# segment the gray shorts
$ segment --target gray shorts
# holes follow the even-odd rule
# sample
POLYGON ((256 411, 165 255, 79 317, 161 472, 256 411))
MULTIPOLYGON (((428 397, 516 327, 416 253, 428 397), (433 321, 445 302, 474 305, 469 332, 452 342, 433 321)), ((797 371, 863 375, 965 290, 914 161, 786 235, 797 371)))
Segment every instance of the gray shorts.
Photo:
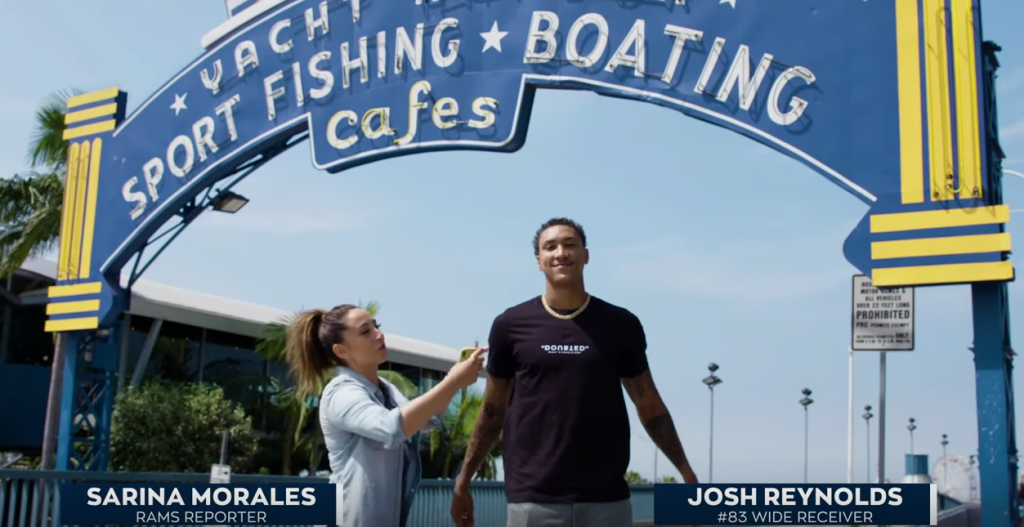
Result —
POLYGON ((508 527, 632 527, 633 523, 631 501, 627 499, 622 501, 602 503, 549 504, 533 503, 508 503, 508 527))

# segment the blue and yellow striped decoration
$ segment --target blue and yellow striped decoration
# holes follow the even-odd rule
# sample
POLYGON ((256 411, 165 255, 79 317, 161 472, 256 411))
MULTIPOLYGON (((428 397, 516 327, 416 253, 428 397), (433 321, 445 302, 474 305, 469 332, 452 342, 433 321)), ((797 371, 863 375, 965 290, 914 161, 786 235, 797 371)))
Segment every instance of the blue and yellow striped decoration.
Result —
POLYGON ((917 0, 895 2, 900 113, 901 193, 902 204, 949 201, 955 199, 981 199, 984 193, 982 172, 979 82, 975 29, 976 13, 972 0, 917 0))
POLYGON ((1008 206, 986 206, 981 145, 980 77, 975 28, 977 14, 972 0, 915 0, 895 2, 900 119, 900 145, 901 157, 900 196, 903 206, 938 204, 942 209, 872 215, 870 219, 872 280, 878 286, 911 286, 1013 280, 1013 265, 1005 259, 1012 247, 1009 233, 1004 232, 1004 224, 1010 219, 1008 206), (934 263, 936 256, 943 262, 934 263))
POLYGON ((1009 206, 999 205, 873 215, 870 219, 870 231, 874 240, 871 244, 872 282, 880 287, 949 284, 1013 280, 1014 268, 1005 257, 1012 247, 1010 234, 1002 228, 1010 219, 1009 206), (942 257, 943 263, 928 263, 936 257, 942 257), (891 266, 892 262, 902 262, 908 265, 891 266))
POLYGON ((104 139, 123 121, 127 96, 116 87, 68 98, 64 137, 69 142, 67 171, 60 232, 60 248, 58 262, 57 285, 49 288, 47 314, 50 318, 45 325, 45 332, 97 329, 99 318, 88 314, 99 312, 102 283, 92 276, 92 258, 96 213, 104 139))

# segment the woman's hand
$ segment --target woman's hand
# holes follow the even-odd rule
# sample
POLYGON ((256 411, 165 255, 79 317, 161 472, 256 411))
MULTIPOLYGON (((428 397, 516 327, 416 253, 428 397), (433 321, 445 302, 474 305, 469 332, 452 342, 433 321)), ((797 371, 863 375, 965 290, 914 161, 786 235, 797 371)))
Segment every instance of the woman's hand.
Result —
POLYGON ((484 364, 484 354, 488 348, 485 347, 477 347, 470 357, 464 361, 460 362, 451 368, 447 377, 456 389, 460 389, 465 388, 473 384, 478 380, 484 364))

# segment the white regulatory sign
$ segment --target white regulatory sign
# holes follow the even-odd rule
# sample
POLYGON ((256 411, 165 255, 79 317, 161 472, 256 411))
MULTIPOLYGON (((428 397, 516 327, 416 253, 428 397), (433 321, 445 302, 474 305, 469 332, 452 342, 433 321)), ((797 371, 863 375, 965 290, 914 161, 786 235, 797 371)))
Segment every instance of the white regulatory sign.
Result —
POLYGON ((210 481, 211 484, 229 484, 231 479, 231 469, 230 465, 215 464, 211 466, 210 481))
POLYGON ((913 351, 915 339, 914 330, 914 288, 908 287, 885 288, 881 289, 873 287, 869 277, 862 275, 855 275, 852 282, 852 349, 858 351, 913 351))

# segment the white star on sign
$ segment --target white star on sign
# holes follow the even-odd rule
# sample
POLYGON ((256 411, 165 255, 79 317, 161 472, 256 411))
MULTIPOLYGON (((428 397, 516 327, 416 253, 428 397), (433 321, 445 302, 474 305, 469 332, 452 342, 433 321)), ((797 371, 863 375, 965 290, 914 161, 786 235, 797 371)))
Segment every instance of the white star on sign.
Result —
POLYGON ((499 53, 502 52, 501 41, 508 33, 507 31, 499 31, 498 23, 495 20, 489 32, 479 33, 486 40, 482 51, 485 52, 489 49, 496 49, 499 53))
POLYGON ((735 9, 737 0, 720 0, 720 4, 724 4, 727 3, 731 5, 731 7, 735 9))
POLYGON ((175 95, 175 99, 174 103, 169 107, 174 110, 176 116, 183 110, 187 109, 185 102, 185 98, 187 97, 187 93, 183 95, 175 95))

